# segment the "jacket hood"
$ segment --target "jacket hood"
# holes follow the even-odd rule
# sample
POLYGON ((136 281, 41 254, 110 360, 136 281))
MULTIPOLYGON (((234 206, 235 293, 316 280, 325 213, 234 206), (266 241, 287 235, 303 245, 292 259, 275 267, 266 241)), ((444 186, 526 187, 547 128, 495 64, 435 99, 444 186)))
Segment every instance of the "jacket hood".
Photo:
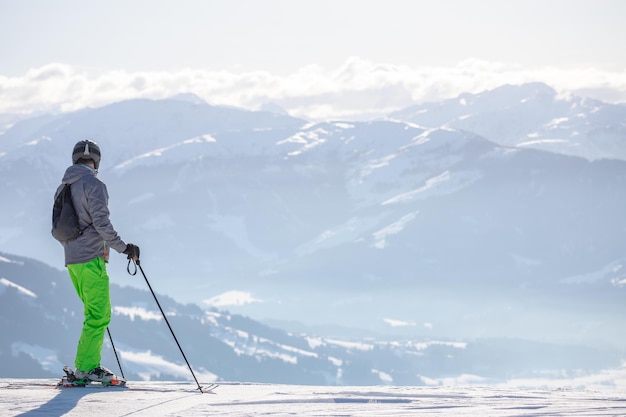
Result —
POLYGON ((73 184, 81 178, 85 176, 96 176, 98 171, 86 165, 80 164, 76 164, 67 168, 63 177, 62 182, 65 184, 73 184))

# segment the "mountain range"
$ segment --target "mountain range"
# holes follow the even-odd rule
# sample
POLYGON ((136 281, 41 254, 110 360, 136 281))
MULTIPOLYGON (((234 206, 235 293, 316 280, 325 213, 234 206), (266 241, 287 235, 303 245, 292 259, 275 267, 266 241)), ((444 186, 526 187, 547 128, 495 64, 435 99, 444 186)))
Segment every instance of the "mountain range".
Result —
MULTIPOLYGON (((73 143, 86 137, 97 141, 103 150, 99 178, 109 186, 111 218, 121 237, 142 247, 142 264, 164 293, 179 301, 209 309, 223 294, 246 293, 248 298, 228 310, 295 333, 315 331, 328 336, 342 335, 432 338, 517 338, 600 347, 626 348, 619 331, 624 313, 626 225, 625 107, 561 94, 541 83, 502 87, 441 102, 421 104, 389 115, 384 120, 308 122, 271 109, 256 112, 210 105, 191 95, 164 100, 133 100, 67 113, 26 118, 13 123, 0 136, 0 251, 33 258, 62 270, 62 249, 49 234, 52 196, 68 164, 73 143)), ((126 276, 124 257, 114 255, 109 268, 113 281, 125 288, 141 288, 141 281, 126 276)))
MULTIPOLYGON (((213 381, 232 381, 317 385, 437 385, 453 380, 462 383, 490 384, 532 378, 545 381, 546 375, 593 380, 595 384, 611 384, 624 373, 619 350, 506 339, 480 339, 469 342, 446 340, 400 339, 388 340, 371 338, 359 341, 292 333, 268 326, 246 317, 213 308, 203 310, 194 304, 180 304, 167 295, 156 294, 196 378, 204 384, 213 381), (612 375, 602 371, 616 368, 612 375)), ((65 272, 31 259, 0 252, 0 327, 3 336, 0 342, 0 378, 59 378, 64 364, 71 364, 82 321, 82 307, 65 272)), ((111 290, 113 316, 109 329, 119 360, 119 367, 109 338, 105 339, 102 362, 131 381, 152 380, 192 380, 192 375, 174 341, 153 298, 147 291, 113 284, 111 290)))
POLYGON ((547 150, 558 153, 583 157, 587 159, 625 159, 624 140, 626 136, 626 106, 609 104, 600 101, 577 96, 559 94, 552 88, 542 83, 532 83, 521 86, 506 85, 496 89, 478 94, 463 94, 456 98, 436 103, 427 103, 413 106, 391 114, 391 118, 430 127, 446 126, 454 129, 471 131, 489 140, 502 145, 547 150))

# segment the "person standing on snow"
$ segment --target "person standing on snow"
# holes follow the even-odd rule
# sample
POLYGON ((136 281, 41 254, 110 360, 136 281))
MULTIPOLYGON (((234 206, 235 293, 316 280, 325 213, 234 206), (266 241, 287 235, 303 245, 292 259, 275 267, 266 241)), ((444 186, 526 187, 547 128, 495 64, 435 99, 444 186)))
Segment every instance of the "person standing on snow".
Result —
POLYGON ((109 280, 106 268, 110 248, 127 255, 129 259, 138 260, 140 251, 138 246, 126 243, 120 238, 110 222, 108 206, 108 192, 105 184, 97 178, 97 170, 100 164, 101 154, 99 146, 92 140, 81 140, 74 146, 72 154, 72 165, 66 169, 61 185, 55 193, 55 200, 66 184, 70 184, 72 199, 82 233, 77 239, 62 242, 64 249, 66 267, 73 284, 84 306, 84 320, 75 358, 75 378, 103 382, 108 382, 116 378, 113 372, 101 365, 101 354, 105 333, 111 318, 111 310, 109 280))

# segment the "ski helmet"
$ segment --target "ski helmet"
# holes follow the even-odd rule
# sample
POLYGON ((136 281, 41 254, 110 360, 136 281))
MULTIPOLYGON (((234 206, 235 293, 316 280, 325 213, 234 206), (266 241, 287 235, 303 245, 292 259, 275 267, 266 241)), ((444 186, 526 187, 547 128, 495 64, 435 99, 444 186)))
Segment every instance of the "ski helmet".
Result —
POLYGON ((90 159, 94 161, 94 165, 96 170, 98 169, 100 163, 101 155, 100 149, 97 143, 91 140, 82 140, 77 142, 73 149, 72 158, 73 163, 75 164, 81 159, 90 159))

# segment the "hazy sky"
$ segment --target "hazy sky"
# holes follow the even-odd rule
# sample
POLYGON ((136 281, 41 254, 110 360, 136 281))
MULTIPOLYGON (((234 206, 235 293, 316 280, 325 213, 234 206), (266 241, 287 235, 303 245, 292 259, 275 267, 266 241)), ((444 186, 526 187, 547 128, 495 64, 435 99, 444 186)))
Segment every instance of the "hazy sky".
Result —
POLYGON ((23 112, 33 110, 57 107, 69 110, 87 104, 96 105, 133 96, 157 98, 189 90, 216 104, 228 104, 254 108, 269 100, 296 112, 350 114, 356 102, 369 102, 365 113, 401 106, 413 101, 438 99, 467 91, 476 92, 508 82, 545 81, 560 90, 590 92, 610 101, 626 101, 626 1, 616 0, 333 0, 182 0, 170 1, 152 0, 96 1, 62 0, 0 0, 0 92, 0 112, 23 112), (376 89, 365 99, 362 95, 376 89), (351 98, 342 96, 344 89, 351 98))

